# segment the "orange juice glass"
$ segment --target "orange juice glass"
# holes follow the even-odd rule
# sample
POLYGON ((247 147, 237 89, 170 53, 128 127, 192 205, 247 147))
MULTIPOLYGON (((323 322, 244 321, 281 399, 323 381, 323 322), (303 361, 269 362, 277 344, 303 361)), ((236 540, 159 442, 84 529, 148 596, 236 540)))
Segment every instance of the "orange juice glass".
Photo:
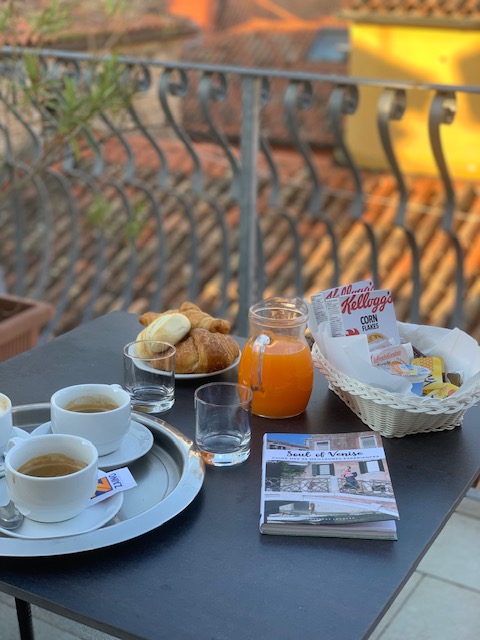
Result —
POLYGON ((250 335, 241 355, 238 378, 239 382, 251 388, 253 392, 252 405, 252 414, 270 418, 286 418, 301 414, 306 408, 311 394, 313 383, 313 364, 309 347, 305 337, 308 310, 304 301, 299 298, 290 298, 274 297, 253 305, 249 311, 250 335))

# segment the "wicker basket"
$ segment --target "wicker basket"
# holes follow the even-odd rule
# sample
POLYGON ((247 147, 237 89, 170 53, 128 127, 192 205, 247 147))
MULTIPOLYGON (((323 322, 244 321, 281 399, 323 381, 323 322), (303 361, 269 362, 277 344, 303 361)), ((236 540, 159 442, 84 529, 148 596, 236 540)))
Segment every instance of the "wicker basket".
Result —
POLYGON ((465 411, 480 400, 480 382, 468 393, 456 394, 441 400, 430 398, 422 398, 413 394, 407 396, 377 388, 354 379, 335 369, 319 350, 316 343, 311 350, 315 366, 324 374, 329 384, 329 388, 367 425, 373 430, 386 437, 402 437, 406 435, 451 429, 461 424, 465 411))

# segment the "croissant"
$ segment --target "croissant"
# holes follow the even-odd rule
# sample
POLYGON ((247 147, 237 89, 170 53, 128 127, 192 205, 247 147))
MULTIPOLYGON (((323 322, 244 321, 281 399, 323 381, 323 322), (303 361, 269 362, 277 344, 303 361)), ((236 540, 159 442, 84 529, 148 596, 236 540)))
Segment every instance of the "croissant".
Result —
POLYGON ((189 319, 192 328, 200 328, 205 329, 211 332, 217 332, 223 334, 228 334, 230 330, 230 325, 228 321, 219 318, 215 318, 203 311, 196 305, 190 302, 185 302, 177 309, 167 310, 162 314, 151 312, 147 312, 140 316, 139 320, 142 325, 147 326, 160 316, 175 313, 181 313, 189 319))
POLYGON ((176 373, 182 374, 189 373, 211 373, 218 371, 227 367, 235 361, 239 354, 239 347, 235 341, 231 336, 219 333, 213 333, 206 330, 197 328, 191 330, 187 336, 176 345, 175 366, 176 373))

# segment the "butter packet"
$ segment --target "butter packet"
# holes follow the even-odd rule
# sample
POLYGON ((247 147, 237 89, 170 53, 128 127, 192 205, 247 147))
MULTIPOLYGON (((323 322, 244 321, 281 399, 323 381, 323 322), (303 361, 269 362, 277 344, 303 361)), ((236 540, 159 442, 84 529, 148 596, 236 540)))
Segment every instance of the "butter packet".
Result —
POLYGON ((430 387, 430 391, 425 394, 430 398, 434 398, 443 399, 448 397, 452 395, 457 391, 459 387, 450 383, 437 384, 439 385, 431 384, 430 387))
POLYGON ((425 380, 423 390, 423 395, 427 395, 431 391, 439 386, 444 384, 444 379, 445 365, 442 357, 438 356, 426 356, 428 357, 414 358, 411 362, 412 364, 418 366, 426 367, 430 372, 425 380))
POLYGON ((137 486, 137 484, 128 468, 124 467, 107 472, 100 470, 99 471, 96 493, 90 498, 90 505, 96 504, 96 503, 106 499, 114 494, 137 486))

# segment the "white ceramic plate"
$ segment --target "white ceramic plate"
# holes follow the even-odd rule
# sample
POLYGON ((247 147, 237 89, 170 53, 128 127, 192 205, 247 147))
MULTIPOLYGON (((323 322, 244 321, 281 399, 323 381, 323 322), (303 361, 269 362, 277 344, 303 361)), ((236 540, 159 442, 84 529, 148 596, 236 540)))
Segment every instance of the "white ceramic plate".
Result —
MULTIPOLYGON (((240 360, 241 356, 241 350, 240 353, 232 364, 225 368, 220 370, 208 373, 185 373, 183 374, 175 373, 175 378, 181 380, 197 379, 219 375, 237 366, 240 360)), ((135 362, 136 366, 146 371, 150 372, 154 374, 160 374, 163 372, 150 366, 144 362, 136 358, 135 362)), ((130 354, 133 355, 131 352, 132 346, 130 349, 130 354)))
MULTIPOLYGON (((128 465, 146 454, 152 448, 154 441, 153 433, 145 426, 137 422, 132 420, 130 429, 124 437, 119 448, 112 453, 98 457, 98 467, 104 471, 108 471, 128 465)), ((32 431, 32 435, 41 435, 51 433, 51 422, 46 422, 32 431)))
MULTIPOLYGON (((16 428, 18 427, 13 427, 13 432, 12 437, 28 438, 30 434, 26 431, 24 429, 16 428)), ((0 455, 0 478, 4 476, 5 470, 4 458, 3 455, 0 455)))
POLYGON ((236 359, 232 364, 225 368, 220 370, 208 373, 176 374, 175 375, 175 379, 183 379, 187 380, 192 379, 197 379, 214 376, 221 374, 232 369, 237 366, 240 360, 241 354, 240 352, 236 359))
POLYGON ((119 492, 110 497, 87 508, 77 516, 66 521, 54 523, 44 523, 38 522, 25 518, 20 526, 14 530, 7 530, 0 526, 0 532, 12 537, 24 539, 50 539, 67 537, 81 534, 96 530, 104 525, 116 516, 122 506, 124 498, 123 492, 119 492))

